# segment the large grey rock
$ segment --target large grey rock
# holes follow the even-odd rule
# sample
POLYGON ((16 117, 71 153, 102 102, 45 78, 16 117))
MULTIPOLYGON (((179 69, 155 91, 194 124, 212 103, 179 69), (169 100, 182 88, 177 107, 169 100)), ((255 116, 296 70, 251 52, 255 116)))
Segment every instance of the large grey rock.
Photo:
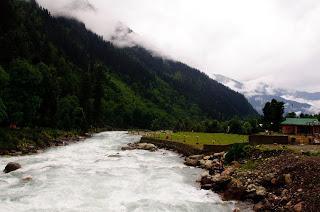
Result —
POLYGON ((21 165, 19 163, 11 162, 9 163, 8 163, 3 171, 4 173, 8 173, 16 170, 21 168, 21 165))
POLYGON ((188 157, 188 158, 196 160, 200 161, 199 160, 203 159, 204 156, 202 155, 192 155, 188 157))
POLYGON ((120 149, 124 151, 127 150, 131 150, 138 149, 152 151, 156 151, 157 149, 157 148, 154 144, 146 143, 130 143, 120 149))
POLYGON ((198 164, 198 160, 190 158, 191 157, 187 157, 185 160, 185 164, 189 166, 197 166, 198 164))
POLYGON ((137 143, 137 149, 139 149, 151 151, 156 151, 157 149, 157 148, 154 144, 146 143, 137 143))

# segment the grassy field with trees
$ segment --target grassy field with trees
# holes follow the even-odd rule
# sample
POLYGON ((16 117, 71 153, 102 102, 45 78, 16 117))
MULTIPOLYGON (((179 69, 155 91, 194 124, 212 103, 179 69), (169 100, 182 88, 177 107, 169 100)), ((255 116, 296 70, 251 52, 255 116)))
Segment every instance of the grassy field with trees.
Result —
POLYGON ((246 135, 233 134, 219 133, 212 133, 190 132, 174 132, 170 133, 166 132, 154 132, 150 134, 147 136, 164 140, 171 140, 180 142, 195 146, 201 146, 205 144, 212 145, 212 144, 221 145, 225 145, 237 143, 243 143, 248 142, 248 136, 246 135))

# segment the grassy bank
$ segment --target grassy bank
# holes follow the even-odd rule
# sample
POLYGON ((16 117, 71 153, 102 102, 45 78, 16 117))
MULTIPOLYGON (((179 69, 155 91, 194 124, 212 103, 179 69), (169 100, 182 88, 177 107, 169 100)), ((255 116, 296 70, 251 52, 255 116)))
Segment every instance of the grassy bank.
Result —
POLYGON ((186 132, 177 132, 173 133, 163 132, 151 132, 153 133, 148 133, 147 137, 158 138, 158 139, 167 140, 171 140, 191 145, 196 147, 200 147, 204 145, 205 144, 210 145, 214 144, 219 145, 225 145, 237 143, 243 143, 248 142, 248 136, 246 135, 229 134, 219 133, 208 133, 186 132))
POLYGON ((14 129, 0 128, 0 154, 7 154, 11 152, 20 152, 23 154, 34 152, 37 150, 52 146, 58 145, 62 145, 66 142, 78 139, 81 133, 76 131, 64 131, 52 129, 32 129, 28 128, 22 129, 14 129))

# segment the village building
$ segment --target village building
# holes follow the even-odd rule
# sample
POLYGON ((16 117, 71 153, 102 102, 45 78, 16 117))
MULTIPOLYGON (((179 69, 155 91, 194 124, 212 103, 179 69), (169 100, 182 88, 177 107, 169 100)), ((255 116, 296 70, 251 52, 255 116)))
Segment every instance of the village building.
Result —
POLYGON ((315 136, 319 136, 320 130, 320 123, 317 119, 309 118, 286 118, 286 120, 281 123, 282 133, 288 135, 296 135, 315 136))

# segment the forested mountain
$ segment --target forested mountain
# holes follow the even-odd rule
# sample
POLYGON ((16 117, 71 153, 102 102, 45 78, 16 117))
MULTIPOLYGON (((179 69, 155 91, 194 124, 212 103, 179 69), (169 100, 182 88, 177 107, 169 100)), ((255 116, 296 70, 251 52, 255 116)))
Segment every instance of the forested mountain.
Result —
POLYGON ((182 125, 186 128, 192 128, 197 121, 216 119, 228 119, 236 116, 243 117, 256 115, 256 112, 243 96, 218 83, 199 71, 181 63, 154 56, 149 52, 141 47, 119 48, 108 42, 104 41, 102 37, 86 29, 84 24, 70 18, 53 18, 47 10, 39 7, 35 1, 1 0, 0 5, 0 120, 4 126, 15 122, 18 126, 39 127, 56 127, 66 129, 78 128, 85 129, 91 126, 110 126, 122 128, 136 127, 149 129, 174 128, 177 124, 182 125))

